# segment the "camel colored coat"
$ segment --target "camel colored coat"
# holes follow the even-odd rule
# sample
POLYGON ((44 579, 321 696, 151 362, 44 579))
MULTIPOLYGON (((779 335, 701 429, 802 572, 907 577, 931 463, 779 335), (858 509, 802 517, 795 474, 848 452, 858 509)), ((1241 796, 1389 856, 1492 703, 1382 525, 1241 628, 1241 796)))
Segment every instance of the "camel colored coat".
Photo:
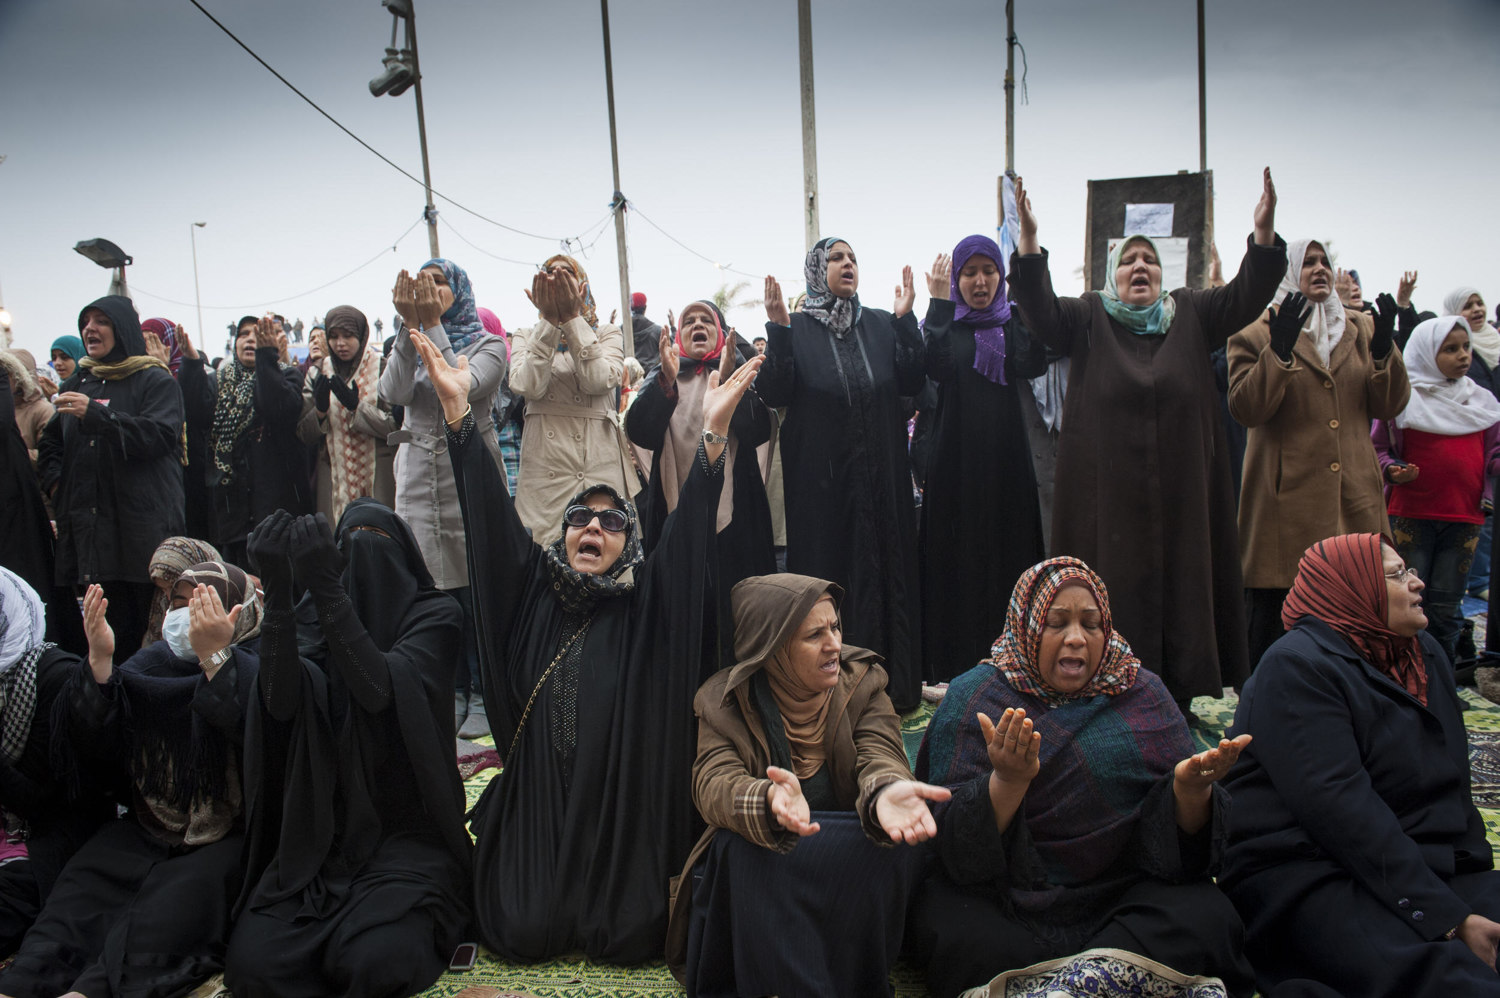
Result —
POLYGON ((1232 415, 1249 429, 1238 518, 1242 569, 1246 588, 1287 589, 1292 585, 1301 555, 1313 543, 1334 535, 1355 532, 1389 533, 1381 473, 1370 437, 1372 419, 1393 419, 1406 406, 1411 390, 1400 352, 1394 348, 1378 362, 1369 354, 1374 322, 1364 313, 1346 311, 1346 331, 1325 369, 1305 333, 1294 346, 1291 362, 1283 364, 1270 348, 1269 312, 1228 340, 1229 405, 1232 415))

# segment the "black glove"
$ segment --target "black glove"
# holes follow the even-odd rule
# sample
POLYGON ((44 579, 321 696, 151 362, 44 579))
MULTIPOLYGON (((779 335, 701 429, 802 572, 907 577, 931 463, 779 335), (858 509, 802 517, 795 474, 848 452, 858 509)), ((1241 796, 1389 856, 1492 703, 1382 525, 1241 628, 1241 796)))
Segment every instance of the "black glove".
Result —
POLYGON ((321 413, 326 413, 329 409, 332 380, 319 372, 314 374, 313 387, 313 397, 316 408, 321 413))
POLYGON ((344 562, 326 518, 322 513, 297 517, 290 527, 289 534, 293 562, 298 578, 317 597, 326 597, 343 593, 341 578, 344 562))
POLYGON ((1376 298, 1377 310, 1373 316, 1375 330, 1371 342, 1371 355, 1376 360, 1383 360, 1389 353, 1393 344, 1395 325, 1399 309, 1393 297, 1385 292, 1376 298))
POLYGON ((278 509, 251 531, 247 540, 247 551, 250 567, 258 576, 268 604, 277 603, 289 608, 294 601, 293 584, 293 567, 290 558, 290 529, 295 519, 285 509, 278 509))
POLYGON ((353 410, 357 407, 359 399, 359 391, 356 384, 345 383, 342 378, 324 379, 331 384, 332 391, 346 409, 353 410))
POLYGON ((1275 353, 1284 363, 1291 360, 1293 348, 1299 338, 1303 326, 1311 311, 1306 298, 1299 292, 1292 292, 1284 300, 1279 308, 1274 311, 1270 324, 1270 346, 1275 353))

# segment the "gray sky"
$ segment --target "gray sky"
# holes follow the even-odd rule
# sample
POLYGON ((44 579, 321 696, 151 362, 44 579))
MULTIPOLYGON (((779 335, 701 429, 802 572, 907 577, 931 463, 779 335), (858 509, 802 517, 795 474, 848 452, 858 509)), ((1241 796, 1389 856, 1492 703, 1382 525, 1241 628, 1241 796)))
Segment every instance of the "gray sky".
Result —
MULTIPOLYGON (((345 302, 389 323, 392 278, 428 258, 422 226, 388 248, 420 215, 422 191, 320 118, 185 0, 0 0, 0 290, 19 345, 44 351, 107 286, 108 273, 71 251, 75 241, 103 235, 135 256, 128 278, 141 317, 164 316, 196 329, 189 223, 202 220, 197 251, 209 351, 220 352, 227 322, 269 309, 307 320, 345 302), (363 271, 306 295, 378 255, 363 271)), ((1491 0, 1207 1, 1209 165, 1215 171, 1217 239, 1232 272, 1249 229, 1262 165, 1272 165, 1281 198, 1276 224, 1283 236, 1330 238, 1342 264, 1360 269, 1368 294, 1393 287, 1403 268, 1419 268, 1418 306, 1434 308, 1453 285, 1478 284, 1492 308, 1499 297, 1500 5, 1491 0)), ((561 236, 590 236, 583 254, 604 317, 619 299, 613 227, 603 225, 612 189, 598 9, 593 0, 540 3, 416 0, 434 186, 487 216, 552 239, 532 239, 499 229, 439 200, 441 250, 469 271, 479 300, 512 329, 536 320, 521 290, 561 236)), ((887 309, 902 264, 920 272, 966 234, 994 231, 996 178, 1004 167, 1004 6, 1002 0, 813 0, 822 232, 848 237, 860 258, 863 301, 887 309)), ((794 0, 616 0, 610 6, 623 190, 644 215, 696 251, 752 275, 776 274, 790 293, 802 284, 801 160, 794 0)), ((1194 0, 1017 0, 1017 31, 1029 59, 1028 102, 1016 107, 1017 169, 1027 177, 1060 292, 1080 292, 1086 180, 1197 169, 1194 0)), ((392 22, 377 0, 202 0, 230 29, 344 124, 414 174, 420 175, 413 99, 369 96, 392 22)), ((632 288, 648 293, 653 318, 740 278, 688 254, 635 215, 629 229, 632 288)), ((743 333, 760 326, 764 312, 750 308, 730 315, 743 333)))

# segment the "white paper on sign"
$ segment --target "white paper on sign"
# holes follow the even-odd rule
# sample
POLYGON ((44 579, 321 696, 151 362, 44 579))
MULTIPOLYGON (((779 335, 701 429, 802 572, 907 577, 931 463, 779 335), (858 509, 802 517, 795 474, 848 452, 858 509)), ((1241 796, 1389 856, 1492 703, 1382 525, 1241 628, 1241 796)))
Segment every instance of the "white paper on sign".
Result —
POLYGON ((1133 235, 1137 234, 1155 237, 1161 236, 1168 237, 1172 235, 1174 216, 1174 205, 1170 203, 1127 204, 1125 206, 1125 218, 1123 235, 1133 235))
MULTIPOLYGON (((1152 237, 1161 258, 1159 262, 1162 268, 1162 289, 1169 291, 1188 286, 1187 275, 1189 238, 1185 237, 1152 237)), ((1111 238, 1108 242, 1107 251, 1112 254, 1116 246, 1123 241, 1123 238, 1111 238)))

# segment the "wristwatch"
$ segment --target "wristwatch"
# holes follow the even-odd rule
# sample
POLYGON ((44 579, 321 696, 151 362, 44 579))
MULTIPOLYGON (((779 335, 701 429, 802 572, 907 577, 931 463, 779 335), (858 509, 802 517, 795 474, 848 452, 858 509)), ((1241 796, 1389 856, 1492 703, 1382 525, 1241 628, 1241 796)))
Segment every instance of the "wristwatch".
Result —
POLYGON ((230 647, 226 646, 213 654, 206 659, 200 661, 200 667, 206 670, 211 668, 216 669, 228 662, 232 656, 232 651, 230 647))
POLYGON ((715 444, 727 445, 729 438, 727 435, 720 435, 713 432, 712 430, 705 428, 702 436, 705 443, 710 445, 715 444))

